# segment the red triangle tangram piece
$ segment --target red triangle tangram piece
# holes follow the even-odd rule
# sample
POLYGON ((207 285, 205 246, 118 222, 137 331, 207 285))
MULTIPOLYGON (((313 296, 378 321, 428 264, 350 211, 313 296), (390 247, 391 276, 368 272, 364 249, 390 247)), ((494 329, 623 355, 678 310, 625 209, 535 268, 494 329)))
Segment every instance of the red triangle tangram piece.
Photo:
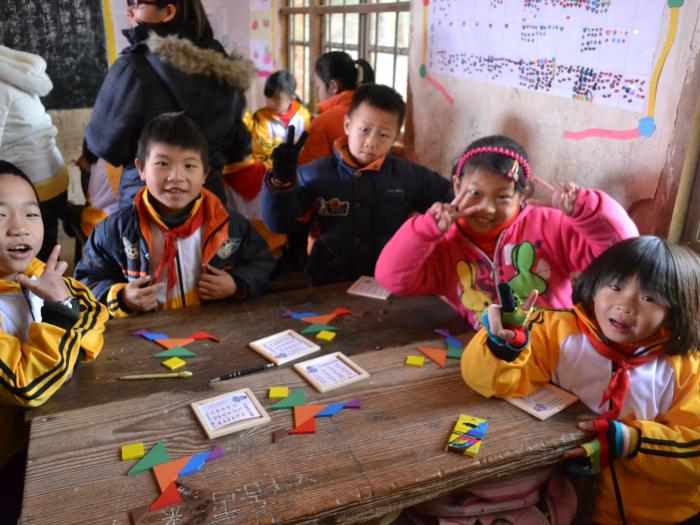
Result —
POLYGON ((312 418, 307 420, 302 424, 288 431, 288 434, 306 434, 315 433, 315 420, 312 416, 312 418))
POLYGON ((336 314, 333 313, 329 314, 317 316, 305 317, 304 316, 301 320, 308 323, 314 323, 328 325, 336 316, 336 314))
POLYGON ((171 349, 177 346, 184 346, 195 341, 191 338, 171 338, 169 339, 159 339, 155 340, 156 343, 163 347, 167 349, 171 349))
POLYGON ((295 406, 293 407, 295 428, 301 426, 309 419, 314 419, 314 417, 328 406, 326 403, 321 405, 311 405, 295 406))
POLYGON ((351 310, 344 308, 337 308, 331 313, 334 314, 337 316, 345 315, 349 315, 353 312, 351 310))
POLYGON ((447 352, 446 350, 423 347, 420 346, 416 348, 425 355, 431 360, 438 365, 443 368, 446 366, 447 352))
POLYGON ((150 507, 149 511, 154 511, 166 506, 176 504, 181 502, 181 497, 178 490, 175 482, 173 481, 167 487, 163 492, 154 502, 150 507))
POLYGON ((220 342, 220 340, 211 334, 205 331, 201 330, 199 330, 189 336, 189 338, 193 339, 194 340, 210 340, 214 342, 220 342))
POLYGON ((191 456, 185 456, 185 457, 162 464, 154 466, 153 471, 161 493, 178 477, 178 474, 191 458, 191 456))

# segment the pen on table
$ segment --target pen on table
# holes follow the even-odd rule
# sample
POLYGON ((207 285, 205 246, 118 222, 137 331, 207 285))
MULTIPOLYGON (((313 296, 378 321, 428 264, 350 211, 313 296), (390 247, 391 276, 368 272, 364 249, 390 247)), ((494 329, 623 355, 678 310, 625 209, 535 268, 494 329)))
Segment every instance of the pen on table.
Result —
POLYGON ((260 371, 264 370, 271 367, 276 366, 275 363, 267 363, 255 367, 243 370, 234 371, 224 375, 209 380, 209 383, 213 383, 230 379, 237 377, 254 373, 260 371))
POLYGON ((174 378, 188 378, 193 376, 192 371, 182 371, 180 372, 164 373, 146 374, 130 375, 118 377, 119 380, 126 380, 149 379, 174 378))

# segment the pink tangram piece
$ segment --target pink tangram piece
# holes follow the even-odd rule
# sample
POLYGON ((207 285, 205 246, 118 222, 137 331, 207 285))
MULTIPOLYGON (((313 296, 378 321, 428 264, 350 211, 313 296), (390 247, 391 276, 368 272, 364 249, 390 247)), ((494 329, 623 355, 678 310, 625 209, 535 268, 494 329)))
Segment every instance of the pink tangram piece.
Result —
POLYGON ((189 336, 189 338, 193 339, 194 340, 210 340, 214 342, 220 342, 220 340, 211 334, 205 331, 201 330, 199 330, 189 336))
POLYGON ((434 332, 445 337, 449 337, 450 335, 450 334, 449 330, 440 328, 436 328, 438 329, 434 329, 434 332))
POLYGON ((346 403, 345 404, 343 408, 348 409, 360 409, 361 407, 361 398, 356 398, 346 403))

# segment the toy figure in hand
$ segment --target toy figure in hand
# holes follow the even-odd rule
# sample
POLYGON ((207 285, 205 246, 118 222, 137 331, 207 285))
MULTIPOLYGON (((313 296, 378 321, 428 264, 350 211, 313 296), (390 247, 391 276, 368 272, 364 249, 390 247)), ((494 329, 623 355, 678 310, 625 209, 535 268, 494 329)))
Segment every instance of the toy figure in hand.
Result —
POLYGON ((497 288, 501 305, 494 304, 490 305, 487 312, 482 317, 482 323, 488 332, 489 344, 494 343, 500 350, 509 349, 517 355, 528 342, 528 333, 525 325, 531 313, 538 296, 537 290, 532 290, 524 303, 520 306, 520 301, 507 283, 499 283, 497 288))

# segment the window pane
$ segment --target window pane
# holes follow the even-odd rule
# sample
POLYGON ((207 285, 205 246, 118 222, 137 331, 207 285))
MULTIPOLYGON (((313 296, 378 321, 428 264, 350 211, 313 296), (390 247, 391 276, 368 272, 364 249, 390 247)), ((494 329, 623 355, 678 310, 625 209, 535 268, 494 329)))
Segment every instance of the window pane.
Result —
POLYGON ((354 13, 345 15, 345 39, 346 45, 350 45, 359 46, 359 14, 354 13))
POLYGON ((410 30, 410 12, 402 12, 399 14, 398 29, 398 47, 409 48, 410 30))
POLYGON ((378 16, 378 45, 383 46, 394 46, 395 34, 396 34, 395 25, 396 13, 379 13, 378 16))
POLYGON ((343 34, 343 14, 333 14, 329 15, 330 19, 330 30, 328 34, 329 40, 333 45, 338 46, 340 50, 342 50, 343 34))
POLYGON ((296 41, 304 41, 304 27, 306 15, 299 14, 297 15, 293 15, 294 20, 293 21, 293 39, 296 41))
POLYGON ((405 101, 407 94, 408 70, 408 56, 402 55, 398 55, 396 62, 396 83, 394 87, 404 98, 405 101))

